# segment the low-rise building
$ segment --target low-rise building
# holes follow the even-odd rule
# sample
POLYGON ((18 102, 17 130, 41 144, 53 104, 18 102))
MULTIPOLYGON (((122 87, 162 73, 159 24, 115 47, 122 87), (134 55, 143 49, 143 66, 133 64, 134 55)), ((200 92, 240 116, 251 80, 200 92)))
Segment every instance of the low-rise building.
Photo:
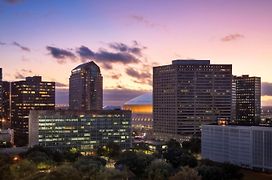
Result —
POLYGON ((82 111, 57 110, 53 111, 34 111, 36 110, 30 112, 29 121, 29 146, 32 147, 38 145, 53 149, 66 150, 76 148, 78 151, 87 153, 94 151, 96 147, 105 145, 110 142, 114 142, 120 145, 121 149, 130 149, 132 144, 131 139, 131 112, 123 110, 104 110, 82 111))
POLYGON ((153 112, 152 97, 152 93, 148 93, 141 95, 132 99, 128 101, 124 104, 123 109, 132 111, 132 127, 137 130, 141 130, 146 131, 152 130, 153 126, 153 112))
POLYGON ((10 144, 8 145, 13 145, 14 143, 14 131, 11 129, 0 129, 0 146, 1 146, 5 147, 3 146, 10 144))
POLYGON ((201 146, 202 158, 210 160, 223 163, 225 162, 244 167, 252 169, 257 169, 265 171, 272 171, 272 127, 252 126, 247 126, 225 125, 224 126, 218 125, 203 125, 202 128, 201 146))

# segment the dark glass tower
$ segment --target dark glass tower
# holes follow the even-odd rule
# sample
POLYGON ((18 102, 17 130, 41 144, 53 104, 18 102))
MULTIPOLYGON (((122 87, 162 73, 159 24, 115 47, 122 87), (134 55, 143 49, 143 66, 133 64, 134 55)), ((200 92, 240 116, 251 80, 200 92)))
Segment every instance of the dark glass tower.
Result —
POLYGON ((10 82, 4 81, 3 82, 2 75, 2 70, 0 67, 0 128, 9 128, 10 124, 10 82))
POLYGON ((98 66, 92 61, 87 63, 78 66, 72 70, 71 75, 69 81, 69 108, 72 110, 80 110, 84 111, 89 110, 101 110, 103 105, 103 78, 101 74, 99 66, 98 66))
POLYGON ((2 73, 2 68, 0 68, 0 129, 2 127, 2 123, 3 113, 3 88, 2 73))
POLYGON ((210 64, 210 60, 174 60, 171 65, 159 66, 153 68, 153 128, 158 137, 167 138, 174 138, 184 140, 189 137, 200 134, 200 129, 202 124, 214 123, 220 119, 230 120, 231 116, 232 84, 232 65, 210 64))
POLYGON ((13 82, 11 84, 11 126, 14 130, 14 141, 17 146, 23 146, 27 145, 28 141, 28 118, 30 110, 54 110, 55 106, 55 82, 48 82, 42 81, 42 76, 35 76, 33 77, 27 77, 26 80, 13 82))
POLYGON ((233 105, 233 119, 235 123, 241 124, 254 125, 258 125, 260 121, 261 107, 261 78, 259 77, 250 77, 247 75, 244 75, 240 76, 234 76, 233 79, 233 85, 235 90, 233 93, 233 105))
POLYGON ((2 81, 2 82, 0 81, 1 86, 2 88, 1 97, 2 115, 1 113, 2 123, 2 128, 9 128, 10 126, 10 122, 11 124, 10 119, 10 82, 6 81, 2 81))

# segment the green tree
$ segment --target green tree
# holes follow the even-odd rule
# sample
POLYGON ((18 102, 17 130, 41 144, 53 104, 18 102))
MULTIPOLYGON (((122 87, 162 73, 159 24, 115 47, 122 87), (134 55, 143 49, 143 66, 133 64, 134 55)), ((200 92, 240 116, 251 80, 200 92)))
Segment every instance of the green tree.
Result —
POLYGON ((128 179, 126 173, 123 172, 115 169, 110 168, 106 168, 106 169, 103 170, 105 171, 100 172, 98 176, 97 180, 123 180, 128 179))
POLYGON ((198 168, 198 172, 200 176, 201 174, 202 180, 223 180, 224 178, 224 174, 222 168, 221 168, 217 166, 212 166, 202 165, 198 168))
POLYGON ((14 163, 16 164, 11 165, 10 168, 11 176, 15 179, 22 179, 32 175, 36 173, 37 171, 36 165, 32 162, 27 160, 19 160, 21 161, 14 163))
POLYGON ((191 154, 187 153, 183 153, 180 157, 180 165, 183 166, 188 166, 192 168, 197 166, 197 162, 198 163, 195 157, 191 154))
POLYGON ((97 155, 102 156, 108 157, 110 159, 117 159, 121 152, 121 148, 120 147, 117 143, 113 142, 109 142, 107 145, 103 146, 101 146, 97 147, 96 152, 97 155))
POLYGON ((199 154, 201 151, 201 139, 196 137, 194 137, 189 140, 191 141, 184 141, 182 144, 182 148, 192 153, 194 153, 199 154))
POLYGON ((171 163, 174 168, 178 168, 180 165, 181 160, 183 153, 183 151, 181 147, 180 143, 175 140, 172 139, 168 141, 166 145, 167 145, 167 147, 165 151, 163 153, 163 157, 170 163, 171 163))
POLYGON ((151 180, 164 180, 168 178, 171 174, 172 170, 172 166, 168 163, 165 161, 161 159, 157 159, 153 161, 152 161, 150 165, 147 169, 148 179, 151 180))
POLYGON ((132 172, 135 176, 140 177, 144 177, 145 175, 146 169, 151 163, 154 159, 154 157, 150 155, 142 154, 144 153, 139 153, 128 151, 126 151, 121 154, 118 161, 117 161, 115 165, 117 169, 123 170, 126 168, 132 172))
POLYGON ((117 143, 111 142, 106 145, 107 155, 109 158, 114 159, 118 158, 119 154, 120 156, 121 149, 120 147, 117 143))
POLYGON ((195 157, 190 153, 183 150, 181 147, 180 143, 172 139, 173 140, 168 141, 166 150, 163 152, 163 156, 167 161, 167 162, 171 163, 174 168, 178 168, 181 166, 188 166, 193 167, 197 166, 197 161, 195 157))
POLYGON ((42 180, 81 180, 82 178, 82 177, 79 171, 71 166, 72 165, 65 164, 60 166, 59 166, 49 173, 42 177, 42 180))
POLYGON ((96 154, 99 156, 107 156, 106 146, 98 146, 96 149, 96 154))
POLYGON ((199 176, 197 171, 194 169, 187 166, 185 167, 183 167, 182 170, 177 173, 173 176, 168 179, 170 180, 201 180, 201 176, 199 176))
POLYGON ((222 167, 224 175, 224 179, 241 179, 243 178, 243 174, 239 172, 241 171, 240 170, 241 168, 237 166, 227 163, 223 163, 225 164, 222 164, 222 167))
POLYGON ((0 180, 8 180, 12 178, 10 170, 11 158, 9 156, 3 155, 0 154, 0 180))
POLYGON ((29 153, 28 153, 26 157, 29 160, 35 163, 37 168, 40 170, 47 170, 51 168, 54 164, 54 162, 45 152, 37 151, 33 151, 29 153))
POLYGON ((85 179, 97 179, 97 178, 99 174, 103 169, 105 165, 106 162, 103 162, 103 160, 95 157, 87 156, 85 157, 81 157, 74 163, 74 167, 82 174, 84 180, 85 179))

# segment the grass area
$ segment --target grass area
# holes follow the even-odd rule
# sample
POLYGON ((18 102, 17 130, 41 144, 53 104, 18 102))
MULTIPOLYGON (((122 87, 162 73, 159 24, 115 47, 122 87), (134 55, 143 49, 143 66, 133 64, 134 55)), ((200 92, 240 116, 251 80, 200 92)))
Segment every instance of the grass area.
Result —
POLYGON ((241 169, 241 171, 244 175, 243 180, 271 180, 272 178, 272 174, 260 172, 257 172, 244 169, 241 169))

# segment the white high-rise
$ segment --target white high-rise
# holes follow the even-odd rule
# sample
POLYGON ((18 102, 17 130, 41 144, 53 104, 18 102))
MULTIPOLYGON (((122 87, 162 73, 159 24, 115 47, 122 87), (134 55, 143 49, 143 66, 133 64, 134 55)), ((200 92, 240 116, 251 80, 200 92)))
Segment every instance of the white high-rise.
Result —
POLYGON ((229 125, 225 126, 213 125, 203 125, 202 128, 201 146, 202 152, 202 158, 222 163, 226 162, 240 166, 253 169, 257 169, 265 171, 268 170, 272 170, 272 127, 250 126, 237 126, 229 125))

